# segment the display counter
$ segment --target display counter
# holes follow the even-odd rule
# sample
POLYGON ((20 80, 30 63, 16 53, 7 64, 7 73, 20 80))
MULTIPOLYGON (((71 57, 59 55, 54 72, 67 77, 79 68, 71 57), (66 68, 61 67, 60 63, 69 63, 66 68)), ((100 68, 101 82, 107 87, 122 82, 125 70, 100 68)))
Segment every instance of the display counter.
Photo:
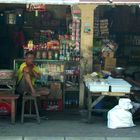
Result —
POLYGON ((88 122, 91 122, 92 112, 93 111, 100 111, 98 112, 108 111, 105 109, 95 109, 95 106, 100 102, 106 97, 108 96, 112 96, 118 99, 121 97, 129 97, 130 94, 134 94, 131 92, 130 91, 131 85, 124 80, 122 79, 116 79, 112 78, 112 80, 105 80, 104 84, 103 82, 97 82, 95 83, 93 79, 87 78, 85 80, 84 78, 85 96, 86 100, 85 101, 85 105, 87 106, 88 114, 88 122), (93 100, 93 97, 97 97, 97 98, 93 100), (121 87, 123 88, 120 88, 121 87))

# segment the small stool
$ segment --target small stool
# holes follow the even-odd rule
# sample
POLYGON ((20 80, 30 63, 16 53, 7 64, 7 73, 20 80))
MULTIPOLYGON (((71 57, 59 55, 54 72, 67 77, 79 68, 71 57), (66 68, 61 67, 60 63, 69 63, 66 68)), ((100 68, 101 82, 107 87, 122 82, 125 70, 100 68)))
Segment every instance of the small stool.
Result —
POLYGON ((39 124, 40 122, 40 118, 37 104, 37 97, 35 97, 31 95, 23 95, 22 100, 22 106, 21 119, 21 123, 24 123, 24 117, 29 117, 38 119, 37 120, 39 124), (25 108, 24 110, 25 106, 25 102, 28 101, 29 101, 30 105, 29 103, 29 114, 24 114, 25 112, 25 108), (35 113, 37 114, 32 114, 32 101, 33 101, 35 108, 35 113))

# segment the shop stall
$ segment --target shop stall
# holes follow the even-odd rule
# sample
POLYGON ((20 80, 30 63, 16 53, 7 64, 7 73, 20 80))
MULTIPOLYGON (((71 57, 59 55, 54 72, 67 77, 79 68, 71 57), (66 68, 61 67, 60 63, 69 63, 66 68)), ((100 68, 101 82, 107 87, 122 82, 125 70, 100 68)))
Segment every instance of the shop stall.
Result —
MULTIPOLYGON (((84 76, 85 94, 85 99, 86 97, 85 104, 87 108, 88 113, 87 117, 88 122, 90 123, 92 119, 91 118, 93 110, 95 112, 99 112, 101 113, 109 111, 109 106, 112 104, 113 100, 109 97, 113 97, 117 99, 117 100, 121 98, 121 97, 130 98, 130 95, 132 95, 131 89, 132 85, 128 83, 128 82, 123 79, 119 78, 116 78, 110 77, 106 79, 105 77, 99 77, 96 73, 92 73, 92 74, 84 76), (111 100, 107 100, 111 102, 109 103, 108 101, 108 107, 105 107, 105 105, 103 105, 103 101, 105 98, 109 98, 111 100), (100 106, 100 107, 97 106, 101 105, 100 106)), ((105 117, 107 117, 106 115, 105 117)))
POLYGON ((136 95, 133 89, 135 85, 131 82, 132 86, 129 87, 129 93, 126 91, 122 92, 123 88, 127 89, 127 84, 124 84, 116 80, 121 80, 126 79, 129 75, 132 79, 135 73, 139 74, 139 46, 138 44, 139 28, 136 23, 139 23, 139 5, 115 5, 109 4, 111 5, 101 5, 96 7, 94 11, 94 19, 93 50, 93 71, 97 73, 87 75, 85 76, 89 76, 89 82, 85 81, 85 88, 87 89, 85 97, 88 101, 86 101, 87 108, 88 112, 88 119, 91 120, 91 112, 100 110, 105 111, 103 107, 107 106, 106 109, 111 109, 115 105, 112 100, 111 96, 117 97, 126 97, 126 95, 134 93, 133 97, 133 101, 136 95), (108 79, 104 73, 113 77, 116 81, 115 85, 109 82, 108 79), (121 89, 116 90, 114 86, 121 89), (98 77, 91 77, 95 74, 98 77), (105 103, 107 99, 108 103, 105 103))
MULTIPOLYGON (((67 5, 64 1, 58 5, 50 4, 29 4, 29 2, 25 4, 2 4, 0 7, 0 31, 1 29, 0 39, 2 47, 0 49, 0 68, 14 69, 16 71, 24 60, 24 56, 27 51, 31 50, 35 52, 36 56, 35 62, 43 73, 42 77, 35 82, 39 86, 46 86, 52 89, 52 96, 45 101, 43 101, 43 109, 47 110, 60 111, 67 109, 71 110, 83 107, 84 95, 83 75, 96 71, 100 72, 103 70, 111 72, 116 67, 128 67, 136 65, 138 66, 139 62, 139 13, 139 9, 138 5, 134 5, 128 6, 116 1, 111 2, 102 0, 104 1, 89 1, 93 4, 85 4, 85 1, 80 1, 79 4, 67 5)), ((123 78, 124 75, 117 74, 116 76, 123 78)), ((139 68, 135 69, 139 71, 139 68)), ((129 75, 129 70, 127 74, 129 75)))
POLYGON ((48 111, 58 111, 77 110, 79 107, 79 91, 80 69, 80 33, 81 24, 80 15, 80 11, 68 5, 57 5, 35 4, 4 4, 0 6, 0 27, 5 34, 1 34, 0 41, 3 42, 3 46, 0 52, 4 52, 1 55, 1 61, 5 60, 6 55, 3 47, 8 46, 10 49, 8 53, 8 56, 10 60, 5 63, 1 62, 1 68, 13 69, 16 73, 20 65, 20 64, 24 62, 25 52, 32 50, 35 54, 35 63, 39 68, 42 74, 42 75, 39 79, 35 81, 36 85, 40 87, 47 87, 51 90, 51 94, 46 100, 42 99, 42 105, 41 109, 48 111))
POLYGON ((135 71, 139 71, 139 51, 140 53, 139 46, 139 25, 138 27, 139 21, 139 6, 137 5, 129 5, 131 6, 125 5, 112 5, 106 6, 108 5, 102 5, 104 6, 99 6, 95 9, 94 16, 94 37, 93 60, 96 67, 96 64, 99 64, 102 69, 111 71, 116 67, 121 67, 126 68, 126 72, 130 73, 131 72, 135 71), (132 71, 129 69, 133 69, 133 71, 132 71))

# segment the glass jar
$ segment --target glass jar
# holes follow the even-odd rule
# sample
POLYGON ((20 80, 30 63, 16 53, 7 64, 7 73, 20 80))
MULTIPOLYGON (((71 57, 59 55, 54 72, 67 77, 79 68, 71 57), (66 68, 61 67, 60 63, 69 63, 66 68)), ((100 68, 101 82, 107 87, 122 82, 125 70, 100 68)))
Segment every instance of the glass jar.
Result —
POLYGON ((48 59, 51 60, 52 58, 52 51, 48 51, 48 59))
POLYGON ((41 55, 41 52, 38 50, 36 53, 36 58, 39 59, 40 59, 41 55))
POLYGON ((45 59, 47 58, 47 53, 48 52, 44 51, 42 53, 42 58, 45 59))

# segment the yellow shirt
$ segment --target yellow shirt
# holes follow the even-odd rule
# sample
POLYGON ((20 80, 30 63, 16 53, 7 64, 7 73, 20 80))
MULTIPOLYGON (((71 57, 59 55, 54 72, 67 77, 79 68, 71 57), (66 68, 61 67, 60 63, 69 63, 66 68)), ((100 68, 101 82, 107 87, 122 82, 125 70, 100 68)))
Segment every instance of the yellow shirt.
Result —
MULTIPOLYGON (((21 64, 19 69, 18 70, 18 83, 22 78, 23 74, 23 70, 27 65, 25 62, 21 64)), ((33 68, 33 72, 34 71, 37 73, 41 73, 38 67, 36 66, 34 66, 33 68)), ((35 78, 34 77, 30 77, 32 78, 32 83, 34 86, 35 78)))

